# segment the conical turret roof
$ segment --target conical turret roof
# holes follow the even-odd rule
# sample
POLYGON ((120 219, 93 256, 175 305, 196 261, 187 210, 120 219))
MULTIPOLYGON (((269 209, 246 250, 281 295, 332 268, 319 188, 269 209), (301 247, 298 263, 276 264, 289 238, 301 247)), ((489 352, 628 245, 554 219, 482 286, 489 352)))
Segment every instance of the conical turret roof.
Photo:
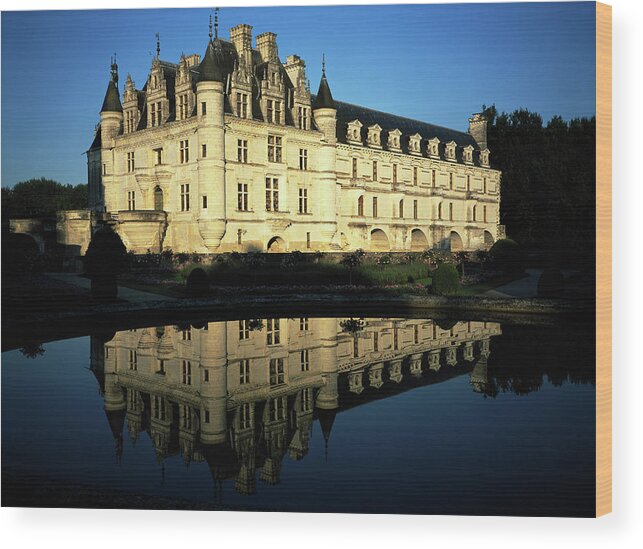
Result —
POLYGON ((118 88, 116 83, 113 79, 109 82, 102 106, 100 113, 101 112, 122 112, 122 107, 119 94, 118 88))
POLYGON ((323 70, 318 92, 315 98, 313 105, 313 109, 329 108, 334 109, 336 108, 326 76, 325 70, 323 70))
POLYGON ((203 59, 199 67, 199 81, 210 81, 223 82, 224 78, 223 69, 223 56, 220 42, 217 37, 214 41, 210 40, 203 59))

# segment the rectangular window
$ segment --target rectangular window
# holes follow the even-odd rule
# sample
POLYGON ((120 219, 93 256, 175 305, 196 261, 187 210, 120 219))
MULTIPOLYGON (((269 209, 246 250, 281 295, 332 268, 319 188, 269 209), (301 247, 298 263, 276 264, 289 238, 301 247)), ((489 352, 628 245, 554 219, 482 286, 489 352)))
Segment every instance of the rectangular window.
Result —
POLYGON ((130 133, 134 131, 135 131, 135 112, 130 110, 131 111, 127 111, 126 116, 126 133, 130 133))
POLYGON ((267 345, 278 345, 280 342, 280 332, 279 319, 267 319, 267 345))
POLYGON ((311 234, 312 233, 308 232, 306 234, 306 248, 309 249, 311 248, 311 234))
POLYGON ((415 200, 413 202, 413 217, 416 221, 418 218, 418 202, 419 201, 415 200))
POLYGON ((207 114, 207 103, 205 102, 201 102, 201 115, 203 116, 207 114))
POLYGON ((267 102, 267 122, 270 123, 274 123, 275 114, 274 113, 274 100, 268 99, 267 102))
POLYGON ((190 211, 190 195, 189 190, 190 184, 180 184, 180 211, 190 211))
POLYGON ((485 176, 483 179, 483 193, 487 194, 487 179, 485 176))
POLYGON ((434 188, 436 184, 436 171, 434 168, 431 173, 431 183, 434 188))
POLYGON ((393 164, 392 171, 392 177, 393 183, 397 183, 398 181, 398 168, 397 164, 393 164))
POLYGON ((413 167, 413 185, 416 186, 418 185, 418 169, 417 167, 413 167))
POLYGON ((308 107, 298 107, 298 112, 299 128, 305 130, 309 129, 309 122, 308 107))
POLYGON ((210 421, 210 415, 209 410, 205 410, 204 413, 204 423, 209 423, 210 421))
POLYGON ((268 158, 269 162, 278 163, 282 163, 282 137, 278 136, 270 135, 268 137, 268 158))
POLYGON ((242 229, 238 229, 237 232, 237 243, 239 246, 242 245, 243 235, 243 231, 242 229))
POLYGON ((309 354, 309 350, 302 350, 300 353, 300 360, 301 372, 306 372, 310 370, 309 354))
POLYGON ((204 378, 204 383, 209 383, 210 379, 209 374, 209 368, 208 370, 207 368, 203 370, 204 378))
POLYGON ((192 373, 191 362, 183 359, 182 364, 182 384, 187 385, 191 385, 192 373))
POLYGON ((377 217, 378 215, 378 201, 377 197, 373 197, 372 203, 373 217, 377 217))
POLYGON ((163 421, 166 420, 166 406, 165 399, 156 395, 155 394, 153 401, 153 415, 155 419, 158 419, 163 421))
POLYGON ((248 95, 244 93, 237 93, 236 96, 237 115, 241 118, 248 118, 248 95))
POLYGON ((353 158, 352 161, 352 178, 355 179, 359 176, 357 176, 358 168, 358 160, 357 158, 353 158))
POLYGON ((360 216, 364 216, 364 196, 360 196, 358 199, 357 210, 357 215, 360 216))
POLYGON ((487 206, 485 205, 483 205, 483 222, 487 223, 487 206))
POLYGON ((239 320, 239 340, 245 340, 249 339, 249 332, 250 332, 248 324, 248 320, 239 320))
POLYGON ((285 379, 283 359, 281 358, 270 359, 269 369, 270 375, 270 385, 275 386, 283 384, 285 379))
POLYGON ((399 203, 399 217, 401 220, 404 216, 404 201, 402 198, 399 203))
POLYGON ((374 352, 378 352, 379 350, 379 334, 376 332, 374 332, 373 335, 373 350, 374 352))
POLYGON ((181 140, 179 149, 180 155, 179 154, 180 163, 187 163, 189 160, 189 141, 187 140, 181 140))
POLYGON ((266 211, 279 211, 279 182, 277 178, 267 177, 266 180, 266 211))
POLYGON ((188 94, 181 94, 179 97, 179 120, 183 120, 188 118, 189 114, 188 109, 189 106, 188 101, 188 94))
POLYGON ((103 175, 106 175, 107 171, 106 170, 106 163, 103 163, 102 166, 102 171, 103 175))
POLYGON ((470 175, 467 175, 466 178, 466 187, 467 191, 470 191, 470 175))
POLYGON ((243 163, 248 163, 248 141, 246 140, 238 139, 238 162, 243 163))
POLYGON ((299 214, 308 214, 308 189, 300 188, 299 191, 299 214))
POLYGON ((449 203, 449 221, 453 221, 453 203, 449 203))
POLYGON ((133 151, 127 153, 127 172, 130 173, 134 171, 135 167, 135 154, 133 151))
POLYGON ((245 430, 243 429, 248 429, 252 426, 251 419, 251 407, 250 403, 243 403, 240 407, 239 411, 240 429, 245 430))
POLYGON ((453 188, 453 172, 449 173, 449 189, 452 190, 453 188))
POLYGON ((398 350, 399 346, 399 337, 398 330, 396 327, 394 330, 394 350, 398 350))
POLYGON ((241 385, 250 384, 250 363, 249 359, 242 359, 239 364, 239 381, 241 385))
POLYGON ((207 156, 207 146, 206 144, 202 144, 202 158, 206 158, 207 156))
POLYGON ((373 181, 377 181, 378 179, 378 173, 377 168, 378 170, 377 161, 373 161, 372 166, 372 179, 373 181))
POLYGON ((274 121, 277 125, 281 123, 281 110, 282 102, 280 101, 275 101, 275 110, 274 121))
POLYGON ((161 148, 156 148, 158 149, 154 149, 155 155, 155 165, 162 165, 162 153, 163 149, 161 148))
POLYGON ((208 199, 207 195, 203 195, 202 198, 202 209, 207 209, 208 207, 208 199))
POLYGON ((308 331, 309 327, 309 320, 307 317, 303 317, 299 319, 299 327, 300 331, 308 331))
POLYGON ((302 170, 307 170, 308 168, 308 153, 307 149, 299 149, 299 169, 302 170))
POLYGON ((135 191, 129 191, 127 192, 128 210, 134 210, 136 209, 135 198, 135 191))
POLYGON ((248 196, 248 183, 238 183, 238 211, 248 211, 249 207, 248 196))

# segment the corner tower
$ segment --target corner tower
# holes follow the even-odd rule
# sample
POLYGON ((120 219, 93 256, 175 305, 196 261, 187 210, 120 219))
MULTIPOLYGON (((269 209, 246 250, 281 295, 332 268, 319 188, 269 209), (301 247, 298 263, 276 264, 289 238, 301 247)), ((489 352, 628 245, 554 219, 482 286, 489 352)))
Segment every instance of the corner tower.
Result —
MULTIPOLYGON (((114 191, 112 183, 114 171, 114 142, 117 135, 121 132, 123 120, 123 112, 118 89, 118 68, 115 57, 111 61, 110 78, 100 113, 100 138, 101 146, 100 163, 100 179, 102 186, 98 194, 104 201, 104 206, 109 210, 117 209, 116 197, 112 195, 114 191)), ((101 206, 99 197, 97 206, 101 206)))

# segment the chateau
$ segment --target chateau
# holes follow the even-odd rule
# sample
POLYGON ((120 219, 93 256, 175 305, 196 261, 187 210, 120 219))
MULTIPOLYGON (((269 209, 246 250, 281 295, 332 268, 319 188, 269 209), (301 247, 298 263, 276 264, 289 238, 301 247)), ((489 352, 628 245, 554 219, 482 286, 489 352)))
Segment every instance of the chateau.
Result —
POLYGON ((257 473, 266 484, 278 484, 284 457, 301 460, 308 452, 313 423, 318 420, 327 448, 335 417, 355 406, 467 374, 473 391, 485 392, 491 338, 502 335, 500 324, 477 321, 442 324, 438 321, 370 318, 353 331, 345 329, 347 319, 325 318, 273 318, 214 322, 119 331, 108 339, 96 335, 91 337, 91 369, 100 383, 100 391, 118 455, 124 452, 123 432, 127 431, 133 445, 141 435, 150 437, 158 462, 179 453, 187 463, 206 461, 215 480, 234 479, 236 491, 246 494, 255 492, 257 473))
POLYGON ((486 248, 503 235, 503 226, 499 224, 500 172, 490 168, 486 121, 480 114, 474 114, 465 133, 334 100, 324 66, 317 94, 311 94, 303 59, 293 54, 281 63, 274 32, 257 35, 253 49, 252 27, 242 24, 230 29, 230 41, 219 38, 216 25, 203 55, 182 55, 177 65, 160 59, 160 46, 141 90, 128 74, 121 99, 118 68, 113 59, 110 79, 100 113, 100 123, 87 155, 90 202, 88 211, 61 212, 58 231, 64 242, 86 248, 92 229, 104 222, 113 226, 129 250, 140 253, 170 248, 176 252, 214 253, 232 251, 349 251, 361 248, 368 251, 417 251, 435 247, 456 251, 486 248))

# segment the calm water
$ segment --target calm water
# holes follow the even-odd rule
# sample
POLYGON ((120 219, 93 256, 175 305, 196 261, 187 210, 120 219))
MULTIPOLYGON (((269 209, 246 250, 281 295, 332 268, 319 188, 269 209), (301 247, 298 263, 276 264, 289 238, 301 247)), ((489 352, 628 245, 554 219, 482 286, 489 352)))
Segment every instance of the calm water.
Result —
POLYGON ((35 505, 42 504, 39 494, 48 493, 45 505, 90 506, 97 495, 108 497, 108 505, 128 506, 128 498, 146 497, 153 508, 159 500, 228 509, 384 513, 592 516, 594 511, 595 405, 593 325, 527 326, 480 322, 393 318, 342 319, 312 318, 257 319, 151 327, 46 343, 41 354, 15 350, 2 353, 2 449, 3 505, 17 504, 20 491, 35 505))

